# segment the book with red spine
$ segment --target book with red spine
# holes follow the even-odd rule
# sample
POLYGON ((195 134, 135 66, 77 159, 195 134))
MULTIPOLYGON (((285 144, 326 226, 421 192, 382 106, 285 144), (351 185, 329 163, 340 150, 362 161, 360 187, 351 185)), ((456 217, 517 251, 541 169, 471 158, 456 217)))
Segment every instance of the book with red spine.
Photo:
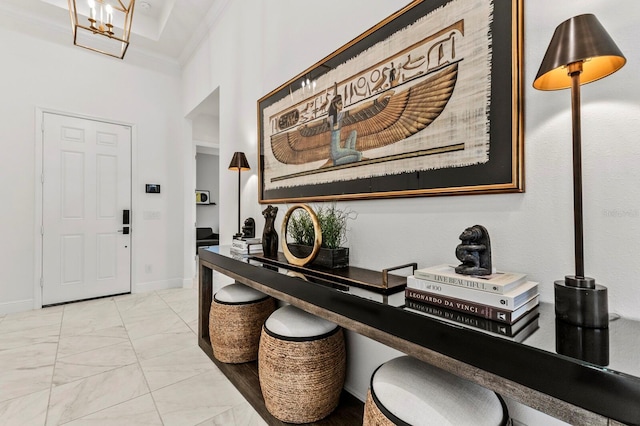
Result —
POLYGON ((477 330, 490 335, 495 335, 515 341, 521 342, 539 327, 538 317, 540 315, 538 307, 535 307, 522 316, 513 324, 507 324, 472 315, 471 315, 410 299, 406 299, 405 310, 436 319, 445 322, 466 327, 472 329, 477 330))
POLYGON ((472 315, 474 315, 508 324, 514 324, 520 317, 539 304, 539 296, 536 295, 514 310, 503 309, 467 300, 458 299, 441 295, 435 295, 421 290, 410 288, 405 288, 405 298, 415 300, 472 315))

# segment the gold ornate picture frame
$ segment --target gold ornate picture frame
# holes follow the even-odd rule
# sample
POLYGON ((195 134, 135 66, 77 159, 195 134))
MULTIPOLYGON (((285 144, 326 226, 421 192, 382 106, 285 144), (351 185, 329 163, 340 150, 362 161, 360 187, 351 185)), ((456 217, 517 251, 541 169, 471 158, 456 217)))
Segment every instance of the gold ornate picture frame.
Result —
POLYGON ((522 0, 430 0, 413 2, 259 100, 257 104, 258 116, 259 202, 264 203, 294 202, 485 193, 524 192, 522 87, 521 82, 522 46, 522 0))

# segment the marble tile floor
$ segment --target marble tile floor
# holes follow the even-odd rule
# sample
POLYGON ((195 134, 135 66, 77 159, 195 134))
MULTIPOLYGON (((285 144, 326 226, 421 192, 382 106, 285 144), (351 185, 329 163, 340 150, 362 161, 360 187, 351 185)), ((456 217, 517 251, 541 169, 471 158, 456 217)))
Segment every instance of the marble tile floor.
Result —
POLYGON ((197 289, 170 289, 160 291, 92 300, 15 314, 0 315, 0 426, 104 425, 228 426, 239 425, 267 425, 197 345, 197 289))

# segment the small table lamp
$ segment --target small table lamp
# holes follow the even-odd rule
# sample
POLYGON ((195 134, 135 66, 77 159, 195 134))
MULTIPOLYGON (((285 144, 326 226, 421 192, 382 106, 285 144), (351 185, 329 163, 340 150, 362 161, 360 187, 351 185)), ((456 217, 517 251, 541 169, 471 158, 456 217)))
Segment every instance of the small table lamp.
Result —
POLYGON ((242 237, 241 226, 241 219, 240 221, 241 213, 241 171, 249 171, 250 167, 246 157, 243 152, 235 152, 233 156, 229 166, 229 170, 238 170, 238 232, 234 235, 233 239, 239 239, 242 237))
POLYGON ((580 85, 592 82, 609 75, 621 68, 627 61, 612 39, 594 15, 584 14, 569 19, 559 25, 556 29, 534 82, 533 87, 540 90, 554 90, 571 88, 573 147, 574 226, 576 275, 566 276, 564 280, 555 281, 555 310, 557 318, 574 325, 596 328, 608 328, 608 316, 607 288, 596 283, 594 278, 584 276, 582 192, 580 94, 580 85))

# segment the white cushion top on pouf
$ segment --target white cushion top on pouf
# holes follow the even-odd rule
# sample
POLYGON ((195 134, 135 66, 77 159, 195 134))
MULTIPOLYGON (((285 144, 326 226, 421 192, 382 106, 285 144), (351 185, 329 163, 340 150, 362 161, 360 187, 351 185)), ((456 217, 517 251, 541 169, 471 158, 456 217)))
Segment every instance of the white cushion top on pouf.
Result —
POLYGON ((222 303, 237 304, 254 302, 265 298, 268 296, 252 288, 239 283, 234 283, 221 288, 214 296, 215 300, 222 303))
POLYGON ((307 338, 325 335, 333 331, 338 327, 336 324, 313 315, 291 305, 287 305, 280 308, 270 315, 265 324, 265 328, 270 332, 277 335, 289 338, 307 338))
POLYGON ((381 405, 388 411, 405 422, 415 426, 426 425, 452 426, 469 425, 486 425, 497 426, 503 424, 505 418, 502 403, 494 392, 481 386, 413 358, 407 356, 394 359, 382 365, 374 374, 372 381, 373 392, 381 405))

